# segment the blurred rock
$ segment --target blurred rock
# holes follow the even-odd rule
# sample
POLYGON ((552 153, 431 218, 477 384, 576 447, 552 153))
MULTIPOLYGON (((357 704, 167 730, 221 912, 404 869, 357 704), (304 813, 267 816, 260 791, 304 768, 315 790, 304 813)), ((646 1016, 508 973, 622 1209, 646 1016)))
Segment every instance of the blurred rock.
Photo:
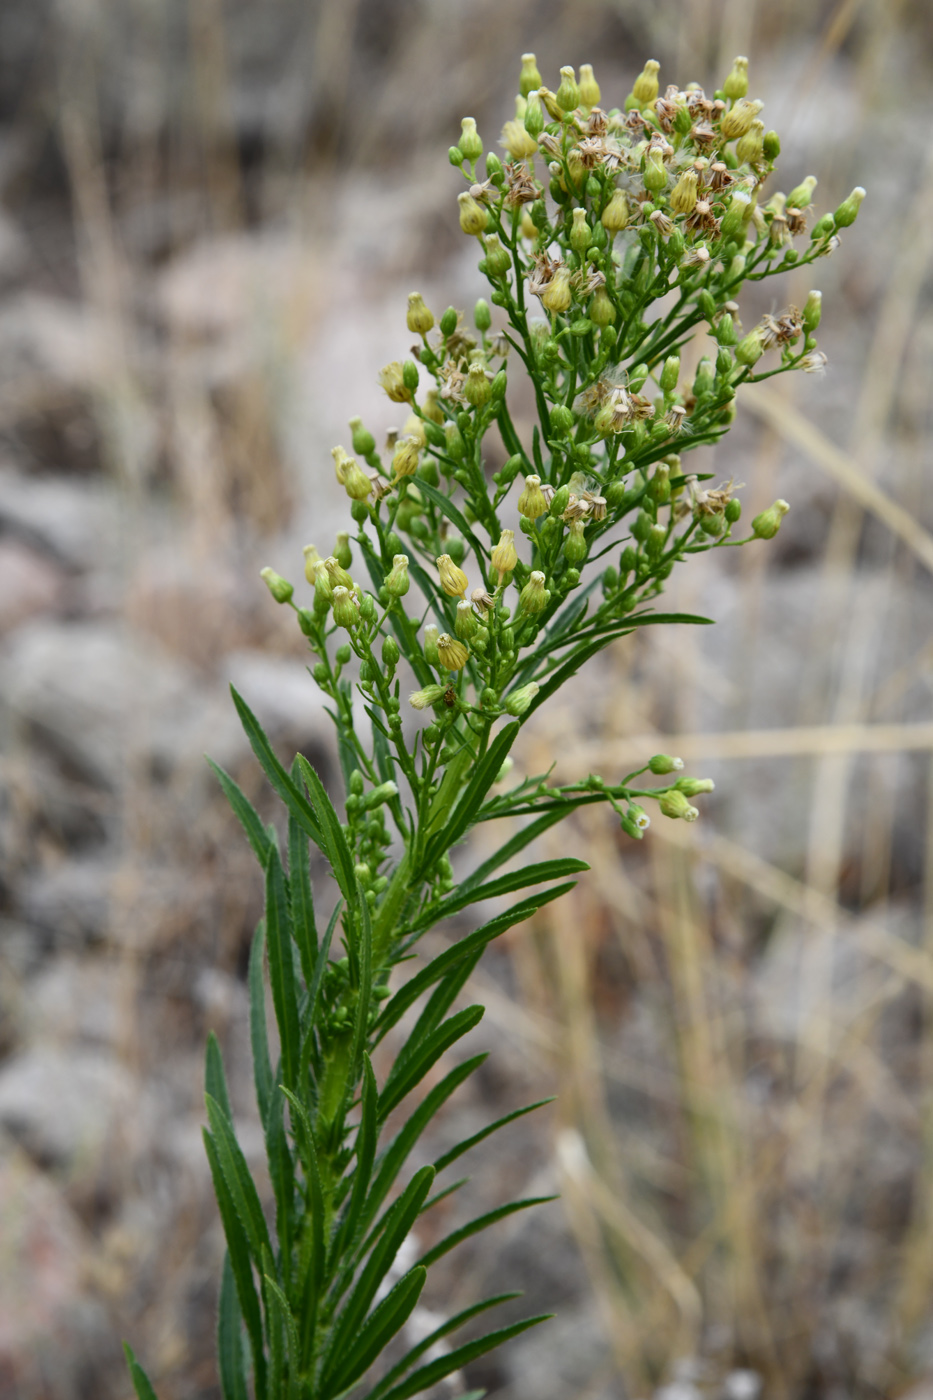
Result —
POLYGON ((15 539, 0 537, 0 634, 11 631, 33 615, 54 609, 62 593, 64 577, 59 568, 23 543, 15 539))
POLYGON ((112 487, 100 482, 75 482, 56 477, 31 478, 4 467, 0 467, 0 531, 9 538, 2 543, 8 548, 16 541, 70 569, 85 570, 97 569, 111 561, 120 543, 118 500, 112 487))
POLYGON ((64 860, 48 869, 36 868, 21 878, 18 890, 19 913, 41 939, 44 946, 57 949, 76 948, 108 938, 111 930, 111 889, 119 866, 112 856, 64 860))
POLYGON ((127 968, 112 958, 93 958, 64 955, 52 961, 28 987, 28 1016, 22 1019, 22 1032, 31 1044, 62 1045, 80 1043, 116 1050, 132 1026, 132 984, 128 981, 127 968))

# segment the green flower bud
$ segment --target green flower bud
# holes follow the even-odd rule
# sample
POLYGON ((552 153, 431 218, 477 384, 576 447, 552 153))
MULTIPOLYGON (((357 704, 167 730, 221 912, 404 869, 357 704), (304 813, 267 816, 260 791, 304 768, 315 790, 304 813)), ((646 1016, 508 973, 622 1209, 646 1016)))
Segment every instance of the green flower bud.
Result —
POLYGON ((589 319, 598 327, 603 330, 614 323, 617 317, 616 309, 605 287, 601 285, 593 295, 588 308, 589 319))
POLYGON ((726 312, 719 319, 714 332, 715 338, 720 346, 733 346, 737 343, 738 339, 732 314, 726 312))
POLYGON ((550 410, 550 419, 552 432, 557 437, 566 437, 572 430, 576 421, 573 411, 565 406, 559 405, 550 410))
POLYGON ((586 211, 582 208, 577 208, 572 211, 572 225, 569 236, 570 244, 574 251, 581 255, 585 252, 590 243, 591 231, 586 219, 586 211))
POLYGON ((724 239, 738 241, 743 237, 747 210, 750 208, 750 197, 745 191, 737 191, 732 197, 728 208, 721 222, 721 235, 724 239))
POLYGON ((480 298, 476 302, 474 310, 474 321, 477 328, 482 334, 490 329, 491 323, 491 315, 489 305, 484 299, 480 298))
POLYGON ((581 564, 588 554, 588 547, 585 535, 585 528, 583 520, 575 520, 570 523, 569 532, 562 546, 564 556, 572 565, 581 564))
POLYGON ((665 394, 671 394, 676 391, 680 372, 680 359, 678 355, 672 355, 666 358, 660 377, 660 387, 665 394))
POLYGON ((414 292, 408 295, 407 328, 411 333, 424 336, 432 329, 435 323, 433 313, 427 308, 420 293, 414 292))
POLYGON ((384 638, 381 650, 381 654, 382 662, 390 672, 395 669, 400 658, 400 651, 397 643, 393 637, 390 635, 384 638))
POLYGON ((742 507, 741 503, 736 497, 727 502, 724 511, 726 521, 730 524, 734 524, 738 522, 741 517, 742 511, 742 507))
POLYGON ((313 636, 316 630, 316 620, 313 613, 308 609, 304 607, 297 609, 297 618, 301 632, 307 637, 313 636))
POLYGON ((349 644, 345 643, 336 649, 335 658, 339 666, 345 666, 350 662, 352 655, 352 650, 349 644))
POLYGON ((698 196, 698 173, 691 169, 683 172, 671 192, 669 199, 669 206, 672 213, 688 215, 692 213, 696 205, 698 196))
POLYGON ((385 586, 390 596, 394 598, 401 598, 409 591, 410 581, 408 574, 408 568, 409 560, 407 555, 400 553, 393 557, 393 565, 391 570, 385 578, 385 586))
POLYGON ((540 477, 532 474, 525 477, 525 487, 518 498, 517 507, 519 514, 529 521, 533 521, 546 514, 548 510, 547 502, 541 488, 540 477))
POLYGON ((506 699, 505 708, 508 714, 514 717, 519 717, 526 713, 532 702, 540 689, 539 683, 531 682, 514 690, 506 699))
POLYGON ((695 821, 699 814, 698 810, 690 804, 684 793, 675 789, 660 796, 658 800, 660 809, 665 816, 674 819, 681 818, 689 822, 695 821))
POLYGON ((373 665, 367 659, 361 660, 359 671, 359 682, 361 686, 371 686, 376 676, 377 672, 373 665))
POLYGON ((793 189, 787 197, 786 203, 788 208, 802 209, 809 206, 815 188, 818 182, 815 176, 807 176, 801 184, 793 189))
POLYGON ((529 136, 535 141, 540 137, 545 125, 545 113, 538 93, 535 88, 528 94, 524 118, 524 127, 529 136))
MULTIPOLYGON (((511 268, 511 258, 507 249, 503 247, 497 234, 487 236, 484 240, 484 244, 486 251, 486 274, 493 278, 502 278, 511 268)), ((478 301, 474 318, 479 331, 488 330, 491 323, 491 316, 485 327, 480 325, 478 317, 479 307, 486 304, 478 301)), ((485 314, 489 317, 488 306, 485 314)))
POLYGON ((663 552, 667 538, 667 527, 661 524, 653 524, 649 529, 644 543, 646 553, 650 559, 655 560, 659 558, 663 552))
POLYGON ((628 376, 628 387, 632 393, 639 393, 643 387, 649 375, 649 368, 646 362, 640 362, 631 369, 628 376))
POLYGON ((500 369, 493 378, 490 385, 490 393, 493 400, 501 401, 505 396, 507 385, 507 375, 505 369, 500 369))
POLYGON ((352 445, 354 452, 365 458, 375 451, 375 439, 372 433, 364 428, 360 417, 355 417, 348 421, 352 432, 352 445))
POLYGON ((356 627, 359 621, 359 609, 350 591, 344 587, 338 586, 333 589, 333 614, 335 623, 347 630, 351 630, 356 627))
POLYGON ((312 674, 313 678, 318 685, 322 686, 328 681, 328 668, 325 662, 319 661, 312 667, 312 674))
POLYGON ((620 189, 615 189, 601 216, 601 224, 609 234, 614 234, 623 230, 629 222, 630 214, 628 203, 625 193, 620 189))
POLYGON ((503 170, 501 162, 498 156, 493 152, 488 152, 485 157, 485 161, 487 176, 501 188, 502 186, 502 181, 499 177, 503 177, 503 170))
POLYGON ((683 769, 684 764, 681 758, 663 754, 656 754, 649 761, 648 767, 653 774, 660 775, 666 775, 683 769))
POLYGON ((345 531, 340 531, 337 535, 333 556, 341 567, 346 570, 350 569, 352 565, 352 553, 349 542, 349 534, 345 531))
POLYGON ((403 379, 403 384, 410 394, 414 394, 418 387, 419 379, 419 374, 417 366, 414 361, 409 359, 404 362, 402 375, 403 379))
POLYGON ((774 163, 780 155, 781 149, 780 137, 776 131, 770 130, 764 134, 763 141, 763 153, 764 159, 770 163, 774 163))
POLYGON ((754 166, 762 160, 764 144, 764 123, 759 119, 755 119, 747 133, 736 142, 735 152, 738 162, 754 166))
POLYGON ((455 632, 457 637, 464 641, 470 641, 478 629, 479 623, 470 601, 462 599, 458 602, 455 623, 455 632))
POLYGON ((398 788, 396 783, 390 779, 373 788, 365 796, 362 804, 363 810, 371 811, 386 802, 398 796, 398 788))
POLYGON ((446 691, 446 687, 438 684, 432 684, 419 691, 412 693, 409 697, 409 702, 411 706, 419 710, 431 707, 441 701, 446 691))
POLYGON ((536 570, 532 572, 519 597, 519 612, 525 616, 536 616, 545 610, 550 599, 550 594, 545 585, 545 573, 536 570))
POLYGON ((464 161, 464 157, 462 152, 458 146, 451 146, 448 151, 448 156, 450 164, 456 168, 462 167, 464 161))
POLYGON ((458 320, 458 314, 455 308, 451 306, 446 309, 441 318, 439 325, 441 332, 445 339, 449 338, 453 334, 456 329, 458 320))
POLYGON ((748 57, 740 56, 735 58, 732 69, 724 82, 722 90, 725 98, 732 101, 745 97, 748 91, 748 57))
POLYGON ((652 193, 660 193, 667 185, 667 172, 661 153, 657 148, 653 148, 647 155, 643 177, 644 188, 652 193))
POLYGON ((436 624, 425 624, 424 633, 424 644, 423 649, 425 658, 429 665, 439 666, 439 658, 437 646, 437 640, 439 631, 436 624))
POLYGON ((837 228, 849 227, 855 221, 861 204, 866 194, 864 187, 855 187, 851 194, 839 205, 834 214, 834 218, 837 228))
POLYGON ((788 503, 782 499, 778 499, 766 510, 754 518, 752 522, 752 531, 757 538, 770 539, 776 535, 780 527, 782 519, 789 509, 788 503))
POLYGON ((724 533, 725 527, 725 519, 724 512, 719 511, 709 515, 703 515, 700 520, 700 528, 702 532, 711 537, 719 537, 724 533))
POLYGON ((671 492, 670 481, 670 467, 662 461, 657 466, 648 484, 648 494, 657 505, 664 504, 670 499, 671 492))
POLYGON ((750 101, 744 98, 740 98, 735 103, 733 107, 722 116, 719 129, 722 136, 727 140, 732 140, 746 136, 763 105, 760 101, 750 101))
POLYGON ((456 461, 462 460, 465 452, 465 445, 458 424, 449 421, 444 428, 447 454, 456 461))
POLYGON ((688 777, 684 777, 677 780, 675 788, 689 798, 714 791, 716 785, 712 779, 703 779, 688 777))
POLYGON ((263 579, 273 598, 277 603, 284 604, 289 602, 292 598, 294 591, 293 585, 269 567, 265 567, 260 571, 260 575, 263 579))
POLYGON ((532 91, 540 88, 543 82, 537 66, 535 53, 527 53, 522 55, 519 89, 522 96, 527 99, 532 91))
POLYGON ((756 329, 745 336, 736 347, 735 354, 736 361, 743 366, 748 367, 754 366, 764 353, 760 332, 756 329))
POLYGON ((556 104, 565 112, 574 111, 580 104, 580 91, 575 76, 573 67, 565 66, 560 69, 561 82, 555 95, 556 104))
POLYGON ((458 145, 464 159, 474 162, 478 161, 484 151, 482 141, 477 131, 475 119, 471 117, 464 117, 461 122, 462 130, 458 145))
POLYGON ((465 399, 475 408, 483 408, 491 396, 491 386, 484 367, 482 361, 476 359, 470 366, 462 391, 465 399))
POLYGON ((821 303, 822 295, 820 291, 813 290, 809 294, 803 311, 802 322, 804 332, 808 335, 815 331, 819 326, 821 318, 821 303))
POLYGON ((658 75, 660 64, 654 60, 648 60, 642 72, 634 83, 631 96, 635 99, 636 106, 643 107, 656 101, 659 89, 658 75))
POLYGON ((487 223, 487 214, 485 209, 469 192, 461 192, 458 196, 460 226, 464 233, 471 236, 479 235, 485 232, 487 223))

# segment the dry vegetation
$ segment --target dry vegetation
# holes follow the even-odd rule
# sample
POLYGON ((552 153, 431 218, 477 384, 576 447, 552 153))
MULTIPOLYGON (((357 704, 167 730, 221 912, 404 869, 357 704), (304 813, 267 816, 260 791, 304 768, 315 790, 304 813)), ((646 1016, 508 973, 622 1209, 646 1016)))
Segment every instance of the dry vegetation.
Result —
MULTIPOLYGON (((547 82, 561 63, 594 60, 604 93, 622 96, 649 53, 680 80, 721 81, 735 52, 748 53, 767 115, 792 136, 781 162, 785 188, 813 169, 822 211, 862 182, 870 196, 842 255, 821 265, 828 376, 748 391, 740 424, 702 469, 743 481, 748 513, 783 495, 793 506, 776 546, 694 563, 671 601, 717 618, 718 627, 628 639, 530 732, 521 761, 532 771, 616 773, 662 747, 718 781, 696 827, 656 820, 644 844, 627 843, 599 808, 560 837, 594 867, 572 896, 513 933, 480 977, 491 1066, 459 1110, 466 1123, 555 1091, 559 1101, 470 1162, 475 1200, 558 1187, 564 1196, 458 1263, 431 1307, 463 1306, 484 1282, 524 1287, 559 1319, 466 1379, 517 1400, 647 1395, 666 1381, 668 1400, 754 1394, 736 1368, 755 1371, 767 1397, 895 1397, 933 1384, 933 762, 930 514, 933 180, 928 138, 933 37, 926 5, 898 0, 690 0, 444 5, 438 0, 101 1, 55 7, 9 0, 0 15, 0 1397, 35 1400, 126 1396, 118 1338, 129 1335, 165 1400, 216 1395, 211 1330, 221 1240, 199 1139, 202 1045, 210 1026, 224 1038, 246 1140, 250 1130, 243 961, 259 902, 258 878, 200 758, 205 748, 261 793, 224 692, 232 678, 290 753, 299 745, 327 772, 329 732, 295 642, 257 576, 262 563, 289 571, 308 538, 330 549, 340 512, 328 454, 354 411, 380 432, 393 420, 374 373, 404 349, 405 293, 418 284, 431 305, 470 304, 481 289, 459 229, 445 151, 468 111, 490 137, 510 102, 520 51, 534 47, 547 82)), ((802 306, 808 287, 788 276, 787 297, 802 306)))

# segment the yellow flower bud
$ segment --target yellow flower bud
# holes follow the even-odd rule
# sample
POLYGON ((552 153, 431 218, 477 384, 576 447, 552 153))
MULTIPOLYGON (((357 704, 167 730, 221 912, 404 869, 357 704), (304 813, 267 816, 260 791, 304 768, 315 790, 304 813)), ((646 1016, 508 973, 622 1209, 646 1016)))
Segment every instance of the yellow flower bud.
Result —
POLYGON ((491 395, 491 386, 482 361, 474 360, 470 365, 468 374, 463 386, 462 391, 465 399, 475 408, 481 408, 488 402, 491 395))
POLYGON ((439 572, 442 590, 449 596, 464 598, 468 584, 468 579, 465 573, 455 564, 450 555, 445 554, 438 557, 436 561, 439 572))
POLYGON ((396 361, 385 366, 379 373, 378 382, 391 401, 399 403, 411 401, 412 395, 405 385, 403 375, 403 365, 396 361))
POLYGON ((732 101, 746 97, 748 89, 748 58, 743 56, 739 56, 734 59, 733 66, 723 85, 723 92, 726 98, 732 101))
POLYGON ((395 481, 415 474, 419 460, 419 443, 412 438, 407 436, 399 439, 397 444, 392 463, 395 481))
POLYGON ((469 653, 467 646, 456 638, 446 633, 438 635, 437 642, 437 651, 441 666, 450 671, 460 671, 466 663, 469 653))
POLYGON ((260 571, 260 575, 266 584, 270 593, 276 602, 282 604, 290 601, 294 593, 293 585, 273 570, 267 566, 260 571))
POLYGON ((587 110, 599 104, 601 96, 600 88, 595 79, 592 64, 582 64, 580 68, 580 79, 579 83, 580 103, 587 110))
POLYGON ((486 210, 469 192, 463 192, 458 195, 460 225, 463 232, 468 235, 478 235, 484 232, 486 228, 487 218, 486 210))
POLYGON ((690 804, 685 794, 676 789, 659 797, 658 801, 661 812, 666 816, 673 819, 681 818, 689 822, 696 820, 699 814, 698 810, 690 804))
POLYGON ((756 537, 764 539, 771 539, 777 534, 783 517, 789 510, 789 503, 779 498, 766 510, 754 518, 752 522, 752 531, 756 537))
POLYGON ((735 149, 736 156, 739 162, 754 165, 763 159, 764 141, 764 123, 760 118, 756 118, 751 124, 749 131, 737 141, 735 149))
POLYGON ((573 67, 568 65, 560 69, 561 82, 555 95, 556 102, 563 112, 573 111, 580 103, 580 92, 576 80, 573 67))
POLYGON ((569 308, 572 298, 570 283, 570 270, 562 265, 556 271, 541 295, 542 306, 552 315, 563 313, 569 308))
POLYGON ((359 608, 354 598, 347 588, 339 586, 334 588, 333 599, 333 613, 335 624, 348 630, 352 630, 357 624, 359 620, 359 608))
POLYGON ((764 104, 759 101, 750 101, 744 98, 738 100, 732 108, 723 115, 720 124, 720 134, 728 140, 742 137, 749 131, 753 122, 764 104))
POLYGON ((541 487, 540 477, 536 475, 527 475, 525 479, 525 488, 520 495, 517 504, 518 512, 524 517, 532 521, 547 513, 548 509, 547 501, 541 487))
POLYGON ((408 571, 409 557, 404 554, 393 555, 393 566, 385 580, 385 586, 392 597, 402 597, 408 592, 410 585, 408 571))
POLYGON ((477 131, 475 119, 471 117, 464 117, 461 122, 462 132, 458 144, 464 158, 474 162, 478 161, 482 155, 483 148, 481 139, 477 131))
POLYGON ((648 60, 642 72, 636 80, 633 86, 632 95, 640 106, 644 106, 654 102, 658 96, 659 86, 658 73, 661 66, 656 60, 648 60))
POLYGON ((420 293, 414 292, 408 295, 407 328, 414 334, 424 336, 433 328, 435 321, 433 314, 426 306, 420 293))
POLYGON ((514 532, 509 529, 503 529, 498 544, 494 547, 491 557, 491 568, 498 573, 498 579, 500 586, 514 570, 518 562, 517 552, 514 545, 514 532))
POLYGON ((626 227, 629 221, 629 206, 624 192, 620 189, 616 189, 613 193, 601 216, 603 227, 611 234, 621 231, 626 227))
POLYGON ((305 576, 308 583, 314 586, 316 576, 315 571, 318 564, 322 562, 319 554, 316 548, 312 543, 303 547, 305 576))
POLYGON ((324 567, 334 590, 339 585, 351 591, 355 586, 352 577, 335 556, 329 556, 324 562, 324 567))
POLYGON ((346 469, 345 478, 343 482, 344 488, 348 496, 353 500, 361 501, 366 499, 372 492, 374 484, 354 459, 349 459, 349 464, 346 469))
POLYGON ((697 203, 697 193, 698 173, 693 170, 684 170, 670 194, 669 205, 672 213, 688 215, 692 213, 697 203))
POLYGON ((506 149, 513 160, 518 161, 528 159, 537 152, 537 140, 527 132, 523 122, 514 119, 506 122, 503 127, 500 144, 506 149))
POLYGON ((342 446, 337 446, 332 449, 332 456, 334 460, 336 478, 339 485, 345 485, 349 468, 355 464, 354 459, 350 457, 342 446))
POLYGON ((436 704, 442 699, 446 691, 446 687, 438 684, 432 684, 419 691, 412 693, 409 697, 409 704, 420 711, 436 704))
POLYGON ((526 98, 530 92, 540 87, 542 82, 541 76, 536 63, 536 57, 534 53, 527 53, 522 55, 521 63, 520 86, 521 95, 526 98))

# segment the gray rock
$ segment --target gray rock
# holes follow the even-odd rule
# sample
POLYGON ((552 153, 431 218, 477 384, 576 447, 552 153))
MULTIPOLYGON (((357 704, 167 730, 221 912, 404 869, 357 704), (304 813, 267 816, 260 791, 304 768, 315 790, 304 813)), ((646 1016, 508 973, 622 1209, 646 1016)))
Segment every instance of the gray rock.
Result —
POLYGON ((54 609, 62 594, 64 574, 53 562, 22 542, 13 538, 0 536, 0 634, 11 631, 36 614, 54 609))
POLYGON ((0 1070, 0 1125, 40 1164, 62 1168, 72 1166, 80 1159, 84 1172, 99 1164, 105 1153, 122 1156, 152 1131, 146 1098, 131 1074, 110 1055, 97 1049, 72 1046, 66 1048, 47 1046, 30 1049, 8 1061, 0 1070))
POLYGON ((113 489, 105 483, 84 481, 79 483, 58 478, 34 478, 21 475, 4 466, 0 471, 0 533, 7 534, 69 568, 83 570, 98 568, 113 557, 119 538, 119 508, 113 489))

